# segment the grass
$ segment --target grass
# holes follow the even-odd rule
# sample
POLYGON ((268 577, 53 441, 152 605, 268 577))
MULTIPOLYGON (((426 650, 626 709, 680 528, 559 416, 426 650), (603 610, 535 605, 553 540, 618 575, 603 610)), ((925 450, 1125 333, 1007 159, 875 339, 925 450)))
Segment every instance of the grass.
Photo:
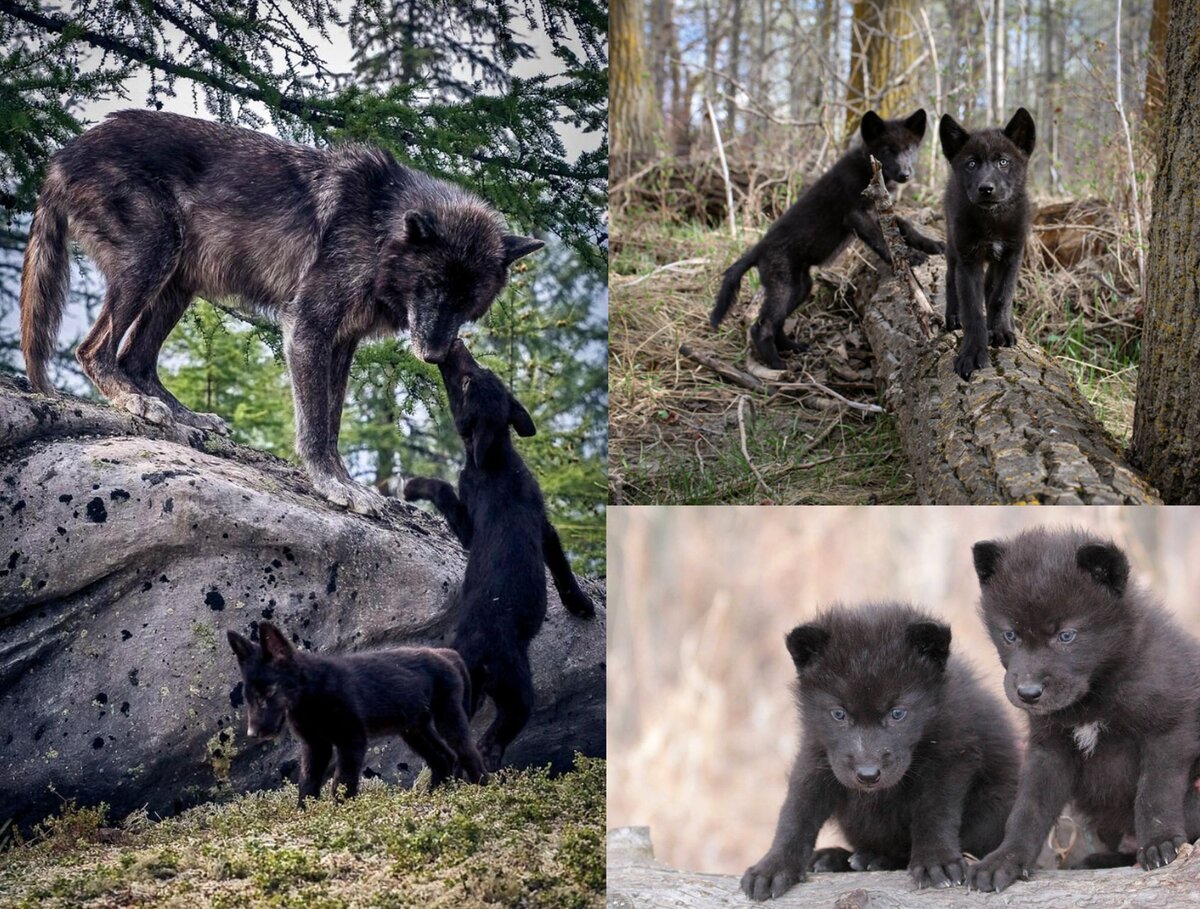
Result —
POLYGON ((453 785, 432 793, 388 787, 376 780, 365 781, 359 797, 336 805, 326 798, 302 811, 296 807, 296 787, 247 794, 227 804, 202 806, 157 824, 136 813, 118 828, 107 828, 104 806, 79 809, 69 805, 60 816, 41 825, 32 840, 0 854, 0 908, 11 909, 208 906, 217 909, 299 908, 323 909, 431 907, 553 909, 600 909, 605 887, 604 818, 605 762, 579 757, 575 771, 553 778, 543 771, 506 772, 485 786, 453 785))
MULTIPOLYGON (((610 274, 610 501, 616 504, 905 504, 915 502, 915 490, 891 416, 858 412, 817 394, 800 400, 745 391, 679 354, 680 343, 702 349, 726 363, 742 366, 747 345, 743 314, 756 312, 757 273, 752 269, 743 280, 740 301, 716 333, 707 328, 707 317, 723 269, 760 235, 767 222, 741 227, 738 241, 731 240, 727 228, 680 220, 661 212, 631 209, 614 210, 610 274)), ((1017 324, 1068 371, 1108 432, 1123 447, 1131 436, 1141 320, 1128 244, 1107 248, 1067 268, 1028 256, 1016 301, 1017 324)), ((810 342, 812 349, 791 363, 851 400, 873 404, 872 354, 846 298, 848 275, 865 254, 855 245, 824 270, 815 295, 793 316, 796 335, 810 342)))

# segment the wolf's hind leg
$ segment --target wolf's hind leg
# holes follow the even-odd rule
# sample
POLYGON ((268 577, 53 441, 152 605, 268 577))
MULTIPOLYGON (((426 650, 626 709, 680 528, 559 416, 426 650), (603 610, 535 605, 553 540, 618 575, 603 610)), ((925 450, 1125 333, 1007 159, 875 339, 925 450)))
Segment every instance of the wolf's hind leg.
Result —
POLYGON ((789 310, 792 292, 790 273, 781 274, 776 270, 772 270, 764 263, 760 263, 760 269, 764 298, 759 314, 751 328, 751 340, 758 360, 769 368, 780 370, 786 368, 779 354, 777 340, 789 310))
POLYGON ((810 869, 814 872, 848 872, 852 870, 850 866, 851 851, 838 847, 830 847, 816 850, 813 854, 810 869))
POLYGON ((352 798, 357 794, 367 746, 366 738, 362 738, 338 743, 336 770, 333 780, 332 790, 335 800, 341 797, 352 798))
POLYGON ((496 707, 496 718, 480 739, 479 748, 487 772, 494 772, 499 769, 506 749, 524 727, 532 714, 535 695, 527 656, 523 655, 502 670, 489 669, 489 693, 496 707))
POLYGON ((402 737, 426 763, 431 773, 431 788, 436 788, 450 776, 453 770, 455 756, 453 751, 441 737, 437 730, 432 715, 428 714, 407 730, 402 737))
POLYGON ((813 282, 809 273, 806 268, 796 276, 794 284, 791 289, 784 318, 777 327, 775 339, 777 349, 782 352, 790 352, 797 353, 806 351, 810 346, 806 343, 797 341, 787 336, 784 327, 785 320, 810 296, 813 282))

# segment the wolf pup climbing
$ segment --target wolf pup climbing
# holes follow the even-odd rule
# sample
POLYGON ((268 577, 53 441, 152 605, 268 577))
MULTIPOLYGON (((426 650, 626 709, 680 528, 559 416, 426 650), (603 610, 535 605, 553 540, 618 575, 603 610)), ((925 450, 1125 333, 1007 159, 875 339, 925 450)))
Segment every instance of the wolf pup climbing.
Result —
POLYGON ((242 672, 247 710, 247 733, 252 737, 274 737, 286 721, 301 742, 299 801, 317 797, 336 747, 337 761, 333 787, 335 796, 343 786, 347 798, 357 794, 369 737, 398 734, 428 764, 434 787, 446 779, 457 765, 472 783, 483 777, 482 759, 471 741, 466 711, 471 693, 466 668, 456 651, 445 649, 408 647, 336 656, 297 652, 278 628, 262 621, 258 625, 261 647, 231 629, 226 635, 242 672))
POLYGON ((1006 541, 981 541, 973 547, 974 565, 982 588, 981 613, 1005 669, 1004 688, 1009 701, 1029 714, 1029 742, 1018 795, 1001 844, 970 869, 972 887, 996 892, 1028 874, 1063 803, 1073 801, 1108 852, 1090 855, 1086 868, 1138 864, 1150 870, 1172 862, 1182 843, 1200 838, 1200 797, 1194 784, 1200 773, 1200 647, 1130 579, 1130 564, 1119 547, 1083 532, 1036 529, 1006 541), (1117 852, 1126 835, 1135 837, 1137 855, 1117 852))
MULTIPOLYGON (((833 258, 856 235, 887 263, 892 259, 872 204, 861 195, 872 177, 871 155, 879 161, 889 190, 913 178, 918 150, 926 129, 926 113, 920 109, 904 120, 883 120, 872 110, 863 117, 860 128, 862 142, 844 155, 799 198, 769 229, 763 238, 725 272, 710 318, 711 327, 717 328, 734 301, 743 275, 753 266, 758 269, 765 296, 760 312, 751 329, 751 338, 758 360, 774 369, 785 368, 780 353, 807 350, 807 345, 790 340, 783 331, 786 318, 807 298, 813 285, 809 270, 833 258)), ((924 236, 908 221, 898 217, 899 226, 909 249, 908 259, 915 265, 944 250, 943 242, 924 236)))
POLYGON ((956 373, 968 380, 974 371, 988 366, 988 346, 1014 346, 1016 339, 1012 315, 1012 304, 1031 220, 1031 206, 1025 187, 1027 165, 1035 144, 1035 124, 1029 112, 1020 107, 1003 130, 989 129, 969 133, 947 113, 940 119, 939 134, 943 153, 950 163, 950 176, 944 198, 947 240, 946 249, 947 266, 945 322, 947 332, 963 327, 963 339, 955 364, 956 373))
POLYGON ((403 487, 406 500, 429 500, 436 506, 469 555, 462 587, 462 610, 453 644, 469 668, 473 695, 472 716, 486 693, 496 705, 496 718, 478 743, 488 770, 498 770, 505 750, 529 720, 535 699, 527 648, 544 621, 547 609, 545 566, 549 568, 564 607, 577 616, 590 619, 595 611, 591 600, 579 586, 555 530, 547 518, 540 488, 514 447, 509 432, 510 425, 521 436, 533 436, 536 430, 529 414, 494 373, 479 366, 459 339, 439 365, 455 425, 465 445, 466 464, 460 474, 458 495, 447 482, 431 478, 412 478, 403 487))
POLYGON ((241 299, 249 308, 273 312, 280 320, 295 402, 297 451, 319 495, 368 515, 383 510, 382 496, 350 479, 336 445, 348 377, 356 345, 366 336, 408 330, 414 352, 430 363, 442 360, 462 324, 480 318, 504 286, 510 264, 544 245, 540 240, 506 234, 494 209, 468 192, 397 163, 388 152, 356 144, 320 149, 287 143, 257 132, 167 113, 131 110, 115 113, 56 153, 41 189, 25 255, 20 296, 22 347, 28 377, 36 391, 51 392, 46 372, 64 308, 69 276, 68 237, 74 237, 106 276, 107 290, 96 324, 77 349, 77 359, 96 388, 115 405, 158 425, 174 421, 209 431, 228 431, 218 416, 190 412, 162 386, 157 373, 157 354, 194 297, 241 299))
POLYGON ((947 887, 965 882, 964 851, 981 856, 998 844, 1016 791, 1018 767, 1014 738, 1000 704, 982 689, 968 667, 950 654, 951 629, 912 607, 884 603, 853 610, 838 606, 788 633, 786 643, 796 667, 803 737, 770 850, 741 879, 741 889, 755 901, 778 897, 812 871, 893 870, 906 867, 918 887, 947 887), (822 824, 833 817, 854 851, 838 848, 812 851, 822 824))

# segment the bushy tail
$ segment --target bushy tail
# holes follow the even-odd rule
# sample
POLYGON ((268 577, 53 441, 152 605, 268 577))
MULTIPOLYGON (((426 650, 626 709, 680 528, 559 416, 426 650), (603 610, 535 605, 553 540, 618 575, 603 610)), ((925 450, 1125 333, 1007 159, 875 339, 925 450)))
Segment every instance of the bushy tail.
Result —
POLYGON ((53 355, 69 283, 69 257, 67 245, 67 214, 52 170, 44 185, 34 214, 24 258, 20 295, 22 348, 27 376, 35 391, 46 393, 53 391, 46 374, 47 363, 53 355))
POLYGON ((736 297, 743 276, 749 269, 756 264, 758 257, 758 245, 749 250, 725 272, 715 305, 710 316, 710 327, 716 329, 728 311, 736 297))

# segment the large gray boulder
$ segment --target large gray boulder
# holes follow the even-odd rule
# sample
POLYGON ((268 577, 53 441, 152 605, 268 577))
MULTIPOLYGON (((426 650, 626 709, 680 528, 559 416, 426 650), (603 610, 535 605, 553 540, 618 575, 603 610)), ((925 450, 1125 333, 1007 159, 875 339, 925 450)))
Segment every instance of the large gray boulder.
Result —
MULTIPOLYGON (((11 817, 24 826, 59 808, 63 799, 110 804, 114 818, 141 807, 163 815, 232 792, 274 786, 295 775, 298 748, 289 734, 266 745, 246 739, 239 671, 224 636, 228 628, 249 634, 256 622, 267 618, 291 633, 298 646, 323 651, 362 649, 392 644, 446 644, 452 635, 465 554, 439 518, 397 501, 379 520, 347 513, 314 496, 304 474, 286 462, 186 427, 159 428, 111 408, 76 399, 32 395, 17 381, 0 379, 0 824, 11 817)), ((569 767, 574 753, 604 755, 605 615, 603 582, 584 581, 599 610, 595 620, 576 619, 560 606, 551 583, 548 621, 531 649, 537 695, 536 714, 506 755, 506 764, 569 767)), ((423 765, 399 739, 373 741, 366 773, 409 784, 423 765)), ((476 718, 476 731, 491 720, 490 704, 476 718)))

